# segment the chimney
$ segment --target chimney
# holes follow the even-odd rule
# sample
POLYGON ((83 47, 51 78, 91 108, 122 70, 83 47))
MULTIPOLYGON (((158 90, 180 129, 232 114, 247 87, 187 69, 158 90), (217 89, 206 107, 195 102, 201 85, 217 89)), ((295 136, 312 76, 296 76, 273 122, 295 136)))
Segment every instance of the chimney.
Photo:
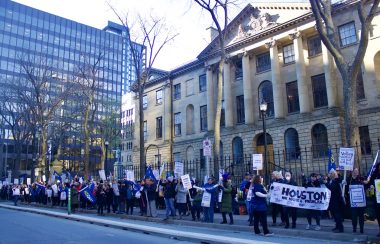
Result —
POLYGON ((210 44, 219 34, 217 29, 211 26, 209 27, 205 30, 209 30, 210 34, 210 44))

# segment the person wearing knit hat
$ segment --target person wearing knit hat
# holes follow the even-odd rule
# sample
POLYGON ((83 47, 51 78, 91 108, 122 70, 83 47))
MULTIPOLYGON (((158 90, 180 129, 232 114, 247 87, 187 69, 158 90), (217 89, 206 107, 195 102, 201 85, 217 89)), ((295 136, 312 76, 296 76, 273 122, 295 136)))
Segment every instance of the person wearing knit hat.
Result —
POLYGON ((227 224, 226 215, 228 213, 230 221, 229 224, 232 225, 234 221, 233 222, 232 207, 232 195, 231 197, 232 192, 231 177, 229 173, 222 174, 223 182, 220 186, 221 194, 222 194, 221 207, 221 211, 223 220, 220 224, 227 224))

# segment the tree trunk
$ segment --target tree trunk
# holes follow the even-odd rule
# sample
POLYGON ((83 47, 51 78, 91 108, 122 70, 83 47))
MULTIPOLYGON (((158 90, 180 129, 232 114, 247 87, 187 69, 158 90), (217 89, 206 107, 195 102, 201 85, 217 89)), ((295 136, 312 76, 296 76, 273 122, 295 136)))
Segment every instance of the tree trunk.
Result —
POLYGON ((47 153, 47 130, 46 126, 43 126, 41 130, 41 153, 40 158, 41 156, 41 180, 42 178, 42 167, 44 167, 44 174, 46 178, 47 182, 48 181, 50 173, 49 172, 49 164, 47 161, 46 155, 47 153))
POLYGON ((222 106, 223 86, 223 71, 225 59, 226 58, 222 58, 219 63, 218 67, 218 71, 217 92, 217 102, 215 118, 214 131, 214 140, 215 138, 214 145, 214 175, 219 178, 219 168, 223 168, 223 165, 220 165, 220 145, 221 137, 220 128, 221 110, 222 106))
POLYGON ((140 176, 142 180, 145 175, 146 164, 145 159, 145 147, 144 128, 144 120, 143 101, 143 93, 144 89, 142 85, 143 84, 139 84, 139 145, 140 153, 139 151, 140 157, 140 176))
POLYGON ((90 139, 89 122, 90 110, 92 106, 93 97, 91 96, 90 95, 88 103, 85 110, 84 126, 83 124, 84 130, 84 175, 85 179, 88 179, 89 177, 89 153, 90 143, 90 139))

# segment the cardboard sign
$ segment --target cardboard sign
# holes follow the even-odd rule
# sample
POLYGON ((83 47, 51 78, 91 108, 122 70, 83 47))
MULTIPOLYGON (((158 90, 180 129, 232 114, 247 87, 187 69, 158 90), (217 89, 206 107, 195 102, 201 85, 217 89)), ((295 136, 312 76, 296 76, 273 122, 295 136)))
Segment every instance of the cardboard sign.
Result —
POLYGON ((79 179, 79 183, 82 184, 83 184, 83 178, 81 176, 79 179))
POLYGON ((102 180, 105 181, 106 179, 105 171, 103 170, 99 170, 99 175, 102 180))
POLYGON ((42 177, 43 182, 46 182, 46 176, 44 174, 42 177))
POLYGON ((53 193, 58 193, 58 188, 56 184, 55 184, 53 185, 52 186, 52 190, 55 192, 53 193))
POLYGON ((263 168, 263 155, 261 154, 252 154, 252 164, 253 170, 262 170, 263 168))
POLYGON ((364 186, 362 185, 349 185, 349 193, 350 197, 351 207, 355 208, 356 207, 366 207, 366 199, 365 195, 364 186))
POLYGON ((340 148, 339 155, 339 168, 341 169, 348 170, 352 171, 354 166, 355 152, 356 151, 352 148, 340 148))
POLYGON ((19 184, 19 179, 14 179, 14 184, 17 185, 19 184))
POLYGON ((31 178, 27 178, 27 185, 31 185, 31 178))
POLYGON ((181 176, 182 183, 185 189, 191 189, 192 187, 192 186, 189 174, 188 174, 181 176))
POLYGON ((29 188, 25 188, 24 191, 25 191, 25 195, 29 195, 29 188))
POLYGON ((182 176, 184 173, 184 166, 182 162, 175 162, 175 164, 174 173, 178 175, 178 176, 182 176))
POLYGON ((201 204, 202 207, 210 207, 211 199, 211 194, 205 191, 204 190, 201 204))
POLYGON ((221 203, 222 202, 223 190, 220 190, 218 196, 218 202, 221 203))
POLYGON ((127 180, 134 182, 135 180, 134 175, 134 171, 132 170, 126 170, 126 176, 127 180))

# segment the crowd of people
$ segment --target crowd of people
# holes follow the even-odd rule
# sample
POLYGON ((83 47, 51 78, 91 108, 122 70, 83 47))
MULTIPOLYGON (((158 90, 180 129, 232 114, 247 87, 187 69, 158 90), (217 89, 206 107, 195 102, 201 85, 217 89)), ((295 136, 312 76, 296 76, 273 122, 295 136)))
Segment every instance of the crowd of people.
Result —
MULTIPOLYGON (((21 200, 22 202, 64 207, 68 205, 69 191, 71 199, 71 209, 74 213, 78 208, 85 209, 96 209, 98 215, 105 215, 105 213, 111 213, 132 215, 136 214, 134 210, 138 208, 140 216, 157 217, 157 209, 166 209, 163 221, 171 218, 180 219, 191 214, 192 220, 213 223, 215 209, 222 214, 222 224, 234 224, 234 214, 240 200, 244 202, 247 210, 249 226, 253 226, 255 234, 261 234, 259 224, 261 225, 263 235, 268 236, 274 235, 269 230, 267 220, 268 211, 271 210, 272 226, 282 226, 286 228, 297 228, 297 218, 301 209, 268 202, 273 182, 297 186, 297 182, 290 172, 273 171, 270 184, 265 186, 260 175, 245 174, 244 178, 239 187, 232 186, 231 177, 227 172, 219 180, 210 176, 204 184, 195 180, 191 180, 192 188, 186 189, 180 177, 169 176, 164 179, 157 180, 153 177, 146 177, 140 181, 134 182, 126 180, 112 181, 86 181, 76 176, 70 181, 49 183, 37 182, 30 185, 14 185, 8 184, 2 186, 0 190, 0 197, 4 200, 13 200, 15 205, 21 200), (81 193, 86 188, 90 189, 96 201, 92 201, 81 193), (281 222, 277 222, 278 216, 281 222)), ((352 231, 357 233, 357 225, 359 225, 359 232, 364 234, 364 217, 365 207, 350 207, 350 201, 341 196, 349 194, 348 187, 342 186, 357 185, 362 185, 367 189, 373 192, 375 179, 380 179, 380 163, 368 178, 360 177, 358 169, 354 169, 349 177, 345 181, 340 173, 335 170, 331 170, 328 175, 311 174, 307 177, 302 173, 302 187, 327 187, 331 192, 331 197, 327 211, 304 209, 307 221, 306 229, 321 230, 321 217, 334 218, 336 226, 332 231, 339 233, 344 232, 343 223, 345 206, 351 208, 352 231), (313 226, 312 220, 316 221, 313 226), (342 194, 343 189, 346 194, 342 194)), ((379 232, 377 236, 380 237, 380 205, 375 201, 374 207, 379 227, 379 232)), ((369 196, 374 198, 375 194, 369 196)))

